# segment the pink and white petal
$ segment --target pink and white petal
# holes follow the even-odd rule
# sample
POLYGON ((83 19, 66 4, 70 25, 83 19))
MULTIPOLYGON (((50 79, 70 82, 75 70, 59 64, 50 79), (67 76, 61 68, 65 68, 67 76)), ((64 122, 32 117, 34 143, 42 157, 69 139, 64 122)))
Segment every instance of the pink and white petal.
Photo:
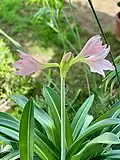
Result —
POLYGON ((22 68, 23 60, 19 60, 17 61, 12 65, 18 69, 21 69, 22 68))
POLYGON ((15 73, 22 76, 27 76, 32 74, 36 72, 36 70, 28 68, 23 68, 19 70, 15 73))
POLYGON ((106 48, 108 49, 105 49, 102 51, 93 56, 89 56, 87 59, 92 62, 93 61, 94 61, 98 60, 103 59, 107 56, 110 51, 110 47, 106 48))
POLYGON ((20 54, 20 58, 25 60, 30 61, 36 63, 40 64, 39 63, 35 58, 34 58, 30 55, 26 53, 19 50, 17 50, 20 54))
POLYGON ((100 74, 104 76, 105 76, 104 71, 105 70, 114 70, 115 69, 113 65, 112 66, 112 62, 111 64, 108 60, 104 59, 100 59, 95 61, 89 61, 89 58, 88 60, 88 65, 90 66, 91 72, 95 72, 100 74))
POLYGON ((17 69, 19 70, 16 72, 17 74, 23 76, 27 75, 31 75, 33 73, 37 71, 41 68, 43 64, 39 62, 34 58, 32 56, 25 53, 19 50, 18 50, 20 54, 20 58, 22 58, 13 64, 16 68, 17 69))
POLYGON ((98 63, 101 69, 106 70, 115 70, 115 68, 112 64, 112 63, 105 59, 101 59, 101 60, 98 61, 100 62, 96 61, 96 63, 98 63))
POLYGON ((99 51, 100 50, 102 45, 100 39, 102 38, 98 35, 95 36, 89 39, 85 46, 83 48, 81 52, 81 55, 85 56, 89 56, 97 51, 99 51))
POLYGON ((89 66, 91 71, 92 72, 100 74, 104 77, 105 77, 105 75, 104 71, 100 68, 98 64, 94 63, 88 63, 89 66))
POLYGON ((93 55, 97 58, 95 59, 102 59, 107 58, 105 57, 109 54, 110 50, 110 46, 107 47, 109 48, 105 48, 100 51, 101 52, 96 53, 96 55, 93 55))
POLYGON ((17 72, 16 70, 16 74, 22 76, 27 76, 33 74, 30 72, 22 70, 18 70, 17 72))

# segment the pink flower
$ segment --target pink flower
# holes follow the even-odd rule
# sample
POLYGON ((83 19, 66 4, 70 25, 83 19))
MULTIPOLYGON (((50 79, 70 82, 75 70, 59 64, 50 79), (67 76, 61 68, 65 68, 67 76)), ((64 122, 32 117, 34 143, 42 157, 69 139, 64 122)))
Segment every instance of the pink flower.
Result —
POLYGON ((32 56, 25 53, 19 50, 17 51, 20 53, 20 57, 21 59, 17 61, 13 64, 16 68, 17 69, 19 70, 15 73, 22 76, 29 75, 30 75, 35 72, 39 70, 40 69, 42 64, 32 57, 32 56))
POLYGON ((113 70, 115 69, 113 65, 107 60, 105 59, 108 54, 110 51, 110 45, 108 48, 106 44, 104 45, 102 45, 101 36, 97 35, 95 36, 94 36, 88 40, 88 41, 82 50, 79 55, 79 59, 80 57, 84 57, 86 62, 89 66, 92 73, 93 72, 98 73, 104 76, 105 77, 104 69, 105 70, 113 70))

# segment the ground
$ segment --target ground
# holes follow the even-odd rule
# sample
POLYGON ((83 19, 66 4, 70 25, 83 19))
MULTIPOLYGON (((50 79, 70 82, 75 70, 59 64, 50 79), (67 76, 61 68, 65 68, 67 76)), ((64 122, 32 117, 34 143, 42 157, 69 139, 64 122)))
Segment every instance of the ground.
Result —
MULTIPOLYGON (((92 0, 92 2, 95 8, 100 21, 103 28, 105 32, 107 32, 109 31, 113 33, 115 32, 115 17, 118 11, 119 13, 120 9, 117 5, 118 0, 92 0)), ((80 22, 83 27, 83 28, 92 33, 98 33, 99 30, 95 21, 95 19, 88 2, 88 0, 73 0, 71 1, 75 3, 74 4, 80 5, 76 7, 76 17, 79 22, 80 20, 80 22)), ((70 0, 65 0, 68 1, 70 0)))

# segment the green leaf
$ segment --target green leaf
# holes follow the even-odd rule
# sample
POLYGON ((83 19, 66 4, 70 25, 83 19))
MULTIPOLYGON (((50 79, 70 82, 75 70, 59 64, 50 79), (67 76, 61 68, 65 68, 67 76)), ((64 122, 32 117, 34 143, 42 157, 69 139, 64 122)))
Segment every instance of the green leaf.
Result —
POLYGON ((0 112, 0 126, 5 128, 1 128, 2 130, 1 132, 6 135, 6 136, 1 135, 0 138, 3 142, 8 141, 10 142, 11 141, 17 140, 18 138, 19 124, 19 120, 18 120, 14 117, 11 115, 5 112, 0 112), (10 131, 11 134, 9 134, 9 131, 10 131), (15 135, 15 137, 12 136, 15 135), (6 137, 7 135, 9 137, 6 137), (9 128, 10 130, 8 130, 9 128), (17 134, 17 138, 16 136, 17 134))
POLYGON ((49 14, 51 11, 51 9, 47 7, 42 7, 44 8, 40 8, 38 12, 35 14, 34 18, 37 18, 42 16, 46 14, 49 14))
MULTIPOLYGON (((59 139, 57 143, 59 143, 58 147, 60 145, 60 123, 61 107, 61 101, 59 96, 54 90, 49 87, 45 86, 43 92, 44 90, 44 96, 48 104, 48 106, 50 110, 51 115, 56 127, 55 134, 56 134, 56 138, 57 136, 59 139), (57 134, 56 133, 57 131, 57 134)), ((69 148, 73 141, 72 138, 70 123, 68 118, 67 111, 66 113, 66 122, 65 120, 66 126, 66 142, 67 148, 69 148)))
POLYGON ((108 132, 105 133, 95 138, 88 143, 87 144, 80 152, 73 156, 71 160, 86 160, 86 159, 88 160, 97 154, 103 151, 102 148, 99 147, 99 151, 97 146, 101 146, 98 144, 111 144, 109 145, 116 144, 120 144, 120 139, 115 134, 108 132), (89 149, 93 148, 92 149, 92 150, 89 149))
POLYGON ((19 139, 20 147, 20 159, 23 160, 33 160, 33 144, 34 128, 34 111, 33 102, 31 98, 26 105, 23 111, 20 123, 19 139))
POLYGON ((14 121, 18 123, 19 123, 19 120, 10 114, 6 112, 0 112, 0 118, 8 119, 12 121, 14 121))
POLYGON ((20 154, 18 150, 14 150, 16 151, 13 151, 2 158, 1 160, 18 160, 16 159, 20 158, 20 154))
POLYGON ((66 128, 66 148, 69 149, 73 142, 72 134, 71 127, 68 117, 67 112, 66 113, 66 123, 65 121, 66 125, 65 128, 66 126, 65 130, 66 128))
POLYGON ((94 123, 95 123, 106 118, 110 118, 119 108, 120 110, 120 101, 119 101, 113 105, 111 109, 104 114, 100 116, 100 117, 93 122, 94 123))
POLYGON ((43 94, 48 105, 52 119, 53 119, 55 126, 55 132, 54 132, 56 139, 56 145, 60 147, 60 127, 61 129, 60 120, 60 111, 58 107, 60 104, 57 103, 59 103, 57 95, 56 95, 52 89, 46 86, 43 88, 43 94))
POLYGON ((2 126, 0 126, 0 132, 6 135, 14 140, 17 140, 18 142, 19 138, 19 133, 16 131, 12 129, 2 126))
POLYGON ((7 138, 1 134, 0 135, 0 141, 5 142, 3 143, 8 143, 9 144, 10 143, 10 139, 7 138))
POLYGON ((11 115, 5 112, 0 112, 0 125, 3 126, 7 126, 5 127, 10 128, 17 131, 19 130, 19 120, 18 120, 11 115))
POLYGON ((118 159, 119 160, 120 158, 120 150, 112 150, 108 152, 103 154, 104 157, 108 160, 113 160, 111 159, 116 160, 118 159))
POLYGON ((68 158, 66 159, 70 159, 74 154, 76 154, 79 148, 85 139, 87 139, 88 136, 92 134, 94 134, 98 131, 104 128, 105 127, 119 124, 120 122, 120 120, 119 119, 115 119, 109 118, 110 119, 106 119, 98 122, 90 126, 85 130, 83 131, 85 132, 82 132, 79 138, 73 143, 68 152, 66 156, 68 158))
POLYGON ((23 50, 20 44, 13 39, 9 36, 1 29, 0 30, 0 34, 4 35, 7 39, 11 41, 16 47, 22 50, 23 50))
POLYGON ((37 133, 36 135, 35 133, 34 140, 35 144, 34 147, 35 153, 43 160, 54 160, 58 158, 55 158, 55 154, 53 154, 53 150, 52 152, 50 146, 46 146, 48 145, 42 140, 45 140, 43 136, 37 133))
POLYGON ((93 120, 93 116, 91 115, 87 115, 85 119, 85 121, 82 128, 80 132, 80 134, 85 130, 86 130, 92 121, 93 120))
MULTIPOLYGON (((120 113, 120 109, 118 109, 112 116, 111 118, 119 118, 120 113)), ((109 132, 110 126, 109 126, 105 128, 104 128, 102 132, 103 133, 107 132, 108 130, 109 132)), ((116 128, 115 131, 117 128, 116 127, 118 126, 118 130, 119 129, 119 125, 120 125, 119 123, 117 126, 114 127, 116 128)))
MULTIPOLYGON (((54 123, 50 116, 43 110, 40 108, 38 104, 34 101, 33 100, 34 108, 34 116, 36 120, 40 123, 45 130, 47 134, 47 135, 51 141, 52 140, 54 142, 55 142, 54 133, 54 123)), ((28 101, 29 99, 28 100, 25 96, 21 95, 15 95, 10 97, 23 109, 24 109, 24 107, 28 101)))
MULTIPOLYGON (((44 134, 37 130, 36 128, 35 131, 36 134, 35 134, 35 137, 37 136, 39 140, 40 139, 40 143, 42 141, 41 145, 42 145, 43 148, 43 145, 46 145, 49 148, 50 151, 49 152, 50 152, 56 156, 57 159, 60 159, 60 150, 58 150, 58 148, 56 148, 56 146, 52 143, 53 142, 48 139, 44 134), (42 144, 44 144, 42 145, 42 144)), ((45 152, 45 149, 42 150, 45 152)))
POLYGON ((59 102, 54 99, 57 98, 56 94, 54 94, 54 93, 51 88, 50 88, 46 86, 43 88, 43 94, 46 101, 48 105, 52 119, 53 119, 55 126, 55 132, 54 132, 56 139, 56 145, 59 146, 60 146, 60 127, 61 129, 60 120, 60 116, 59 111, 57 107, 60 105, 58 104, 56 105, 55 101, 57 102, 59 102))
MULTIPOLYGON (((107 88, 108 84, 110 84, 111 82, 111 90, 113 88, 115 83, 117 83, 116 71, 111 71, 113 72, 108 72, 108 73, 105 79, 104 78, 105 86, 105 91, 107 88), (113 82, 114 83, 112 83, 112 82, 113 82)), ((117 73, 118 71, 118 76, 120 76, 120 65, 116 63, 117 73)), ((118 58, 119 58, 119 57, 118 56, 118 58)))
POLYGON ((94 99, 94 95, 93 95, 89 97, 82 105, 76 114, 73 120, 71 125, 73 138, 75 140, 78 136, 83 126, 87 115, 92 105, 94 99))
POLYGON ((88 147, 85 151, 83 150, 77 154, 73 156, 72 156, 71 160, 89 160, 96 156, 100 155, 104 150, 104 148, 102 148, 101 144, 94 144, 94 146, 89 148, 88 147), (94 147, 94 150, 93 148, 94 147))

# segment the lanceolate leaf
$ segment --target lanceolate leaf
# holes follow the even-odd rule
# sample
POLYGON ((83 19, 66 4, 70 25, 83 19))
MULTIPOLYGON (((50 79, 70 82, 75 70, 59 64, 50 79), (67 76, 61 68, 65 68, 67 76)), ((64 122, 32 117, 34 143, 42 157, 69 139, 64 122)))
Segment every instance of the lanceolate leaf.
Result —
POLYGON ((34 144, 35 150, 35 151, 39 157, 43 160, 57 160, 57 158, 55 158, 55 156, 52 151, 51 151, 49 146, 45 145, 47 144, 45 143, 44 142, 41 138, 40 136, 39 138, 37 134, 35 134, 34 138, 35 146, 34 144))
MULTIPOLYGON (((1 112, 0 113, 0 126, 5 128, 8 129, 6 128, 11 129, 13 129, 13 132, 16 133, 14 131, 19 131, 19 120, 18 120, 11 115, 7 113, 1 112)), ((4 133, 4 134, 8 134, 6 133, 8 132, 4 133)), ((8 136, 10 135, 9 133, 8 136)), ((12 133, 12 130, 11 131, 12 133)))
POLYGON ((26 105, 23 111, 20 123, 19 139, 20 147, 20 159, 23 160, 33 160, 33 145, 34 129, 34 112, 33 101, 30 99, 26 105))
MULTIPOLYGON (((58 130, 58 134, 57 137, 59 134, 59 139, 60 137, 60 122, 61 106, 61 101, 59 96, 54 90, 49 87, 45 86, 47 87, 44 87, 44 95, 46 99, 47 103, 48 101, 48 106, 49 106, 52 113, 51 114, 51 115, 54 120, 55 125, 56 125, 56 128, 55 133, 57 129, 58 130), (57 119, 59 121, 56 123, 57 119), (58 128, 59 126, 59 130, 58 128)), ((66 142, 67 148, 69 148, 73 141, 72 138, 72 136, 70 124, 67 113, 66 111, 66 122, 65 120, 66 126, 66 142)), ((59 141, 60 143, 60 138, 59 141)))
POLYGON ((90 160, 88 159, 92 158, 92 156, 97 154, 103 151, 101 147, 100 149, 100 144, 111 144, 109 145, 116 144, 120 144, 120 140, 115 134, 108 132, 105 133, 95 138, 88 143, 87 144, 80 152, 73 156, 71 160, 90 160), (92 148, 92 152, 89 152, 90 150, 92 148), (99 150, 98 148, 99 145, 99 150))
POLYGON ((89 127, 83 132, 81 134, 79 138, 73 143, 68 152, 66 156, 68 160, 69 159, 73 156, 73 155, 77 153, 78 150, 82 143, 89 135, 94 134, 98 131, 104 128, 105 127, 113 125, 117 124, 116 125, 120 123, 120 120, 118 119, 112 119, 108 118, 110 119, 106 119, 98 122, 94 124, 89 127))
POLYGON ((55 128, 55 134, 56 140, 59 140, 56 142, 57 144, 58 147, 60 144, 60 127, 61 129, 60 120, 60 116, 59 112, 58 107, 59 104, 56 105, 55 101, 56 95, 56 93, 54 96, 54 93, 51 88, 45 86, 43 89, 43 94, 48 105, 52 119, 53 119, 55 126, 56 130, 55 128))
MULTIPOLYGON (((36 140, 37 138, 40 139, 40 140, 43 143, 43 145, 46 145, 49 148, 49 152, 51 152, 52 154, 54 154, 57 159, 60 159, 60 150, 58 148, 56 148, 56 146, 52 143, 52 141, 49 140, 44 134, 37 130, 36 128, 35 131, 36 134, 35 134, 35 138, 37 136, 36 140)), ((45 150, 43 150, 45 152, 45 150)), ((42 145, 42 144, 41 144, 42 145)))
POLYGON ((36 13, 34 17, 37 18, 38 18, 46 14, 49 14, 51 11, 51 9, 47 7, 42 7, 44 8, 40 8, 38 12, 36 13))
MULTIPOLYGON (((35 130, 35 134, 36 132, 34 139, 34 149, 35 153, 39 156, 44 160, 47 158, 49 160, 50 156, 46 156, 50 154, 53 158, 54 157, 56 158, 53 160, 57 159, 59 160, 60 158, 60 152, 52 142, 52 141, 49 140, 48 137, 36 129, 35 130), (47 152, 49 152, 49 154, 46 154, 46 146, 47 148, 47 152), (37 139, 36 137, 37 135, 37 139)), ((19 140, 19 128, 20 122, 16 123, 17 122, 13 120, 12 116, 7 114, 7 117, 5 112, 4 114, 0 113, 0 114, 0 122, 2 129, 1 127, 1 131, 2 133, 3 131, 3 135, 1 132, 0 138, 3 142, 11 143, 13 141, 19 140), (18 125, 14 125, 14 123, 16 124, 18 125), (6 138, 5 136, 6 134, 6 138)), ((27 112, 26 117, 28 114, 27 112)), ((24 134, 23 134, 24 136, 26 135, 24 134)))
POLYGON ((103 153, 103 155, 107 160, 111 159, 110 160, 114 159, 112 160, 117 160, 118 159, 119 160, 120 158, 120 150, 112 150, 106 153, 103 153))
POLYGON ((67 113, 66 111, 66 123, 65 121, 66 125, 66 145, 67 149, 69 149, 73 142, 72 133, 70 124, 67 113))
POLYGON ((14 117, 10 114, 6 112, 0 112, 0 118, 8 119, 17 123, 19 123, 19 120, 18 119, 14 117))
POLYGON ((19 150, 16 150, 12 152, 3 157, 1 160, 18 160, 19 157, 20 159, 20 155, 19 150))
POLYGON ((19 123, 17 123, 14 121, 12 121, 8 119, 0 118, 0 126, 7 126, 5 127, 13 129, 17 131, 19 130, 19 123))
MULTIPOLYGON (((111 118, 119 118, 120 113, 120 109, 118 109, 112 116, 111 118)), ((109 131, 110 127, 109 125, 108 127, 104 128, 102 132, 103 133, 104 133, 108 131, 109 131)), ((116 127, 119 125, 120 125, 119 123, 116 127)), ((119 128, 119 127, 118 126, 118 128, 119 128)))
POLYGON ((85 101, 76 114, 73 120, 71 126, 72 130, 73 134, 72 132, 73 138, 75 140, 77 138, 84 124, 86 116, 87 116, 88 112, 90 109, 92 105, 94 98, 93 94, 92 96, 91 96, 85 101))
POLYGON ((4 142, 9 144, 10 143, 10 139, 7 138, 1 134, 0 135, 0 141, 4 142))
POLYGON ((19 133, 18 132, 13 130, 14 129, 7 128, 3 126, 0 126, 0 133, 2 133, 6 135, 14 140, 18 141, 19 139, 19 133))
POLYGON ((106 118, 110 118, 119 108, 120 110, 120 101, 119 101, 113 105, 111 109, 97 119, 92 123, 95 123, 106 118))
POLYGON ((72 157, 71 160, 89 160, 96 156, 101 154, 104 150, 104 148, 100 145, 102 144, 93 144, 95 145, 91 147, 86 149, 85 151, 83 150, 81 151, 77 154, 72 157), (94 150, 93 148, 94 146, 94 150))
POLYGON ((18 134, 19 128, 19 120, 16 119, 16 118, 9 114, 4 112, 0 112, 0 132, 3 133, 3 136, 2 133, 0 139, 4 142, 7 141, 11 142, 9 141, 15 141, 19 139, 19 132, 18 134))
POLYGON ((80 134, 86 129, 87 129, 91 122, 92 122, 93 118, 93 116, 91 115, 87 115, 84 123, 82 128, 80 132, 80 134))
MULTIPOLYGON (((43 110, 39 107, 38 106, 38 105, 35 101, 33 102, 34 106, 34 116, 36 120, 40 123, 45 130, 50 140, 54 141, 53 142, 55 141, 54 134, 54 123, 50 116, 43 110)), ((10 97, 13 99, 23 110, 25 106, 29 99, 28 100, 25 96, 21 95, 15 95, 10 97)))

